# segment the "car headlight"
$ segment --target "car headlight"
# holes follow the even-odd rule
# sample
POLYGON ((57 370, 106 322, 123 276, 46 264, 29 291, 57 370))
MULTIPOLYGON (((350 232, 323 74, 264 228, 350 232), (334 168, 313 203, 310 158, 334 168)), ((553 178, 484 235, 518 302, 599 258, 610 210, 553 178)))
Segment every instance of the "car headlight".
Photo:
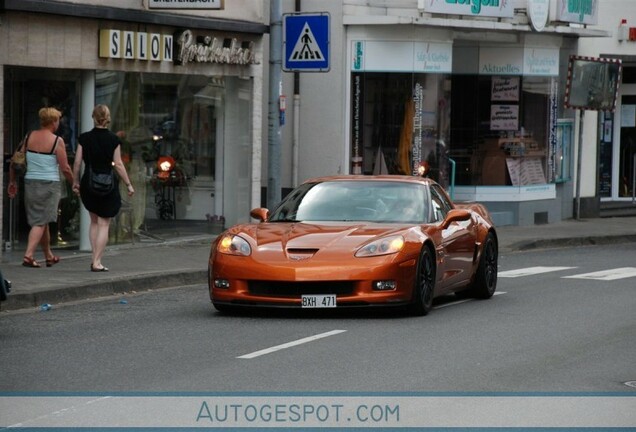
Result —
POLYGON ((251 248, 248 242, 243 238, 239 236, 230 234, 225 234, 220 240, 217 247, 218 252, 226 254, 235 255, 247 256, 251 255, 251 248))
POLYGON ((385 255, 397 253, 403 249, 405 242, 404 238, 400 235, 397 235, 376 240, 360 248, 355 254, 356 257, 367 257, 385 255))

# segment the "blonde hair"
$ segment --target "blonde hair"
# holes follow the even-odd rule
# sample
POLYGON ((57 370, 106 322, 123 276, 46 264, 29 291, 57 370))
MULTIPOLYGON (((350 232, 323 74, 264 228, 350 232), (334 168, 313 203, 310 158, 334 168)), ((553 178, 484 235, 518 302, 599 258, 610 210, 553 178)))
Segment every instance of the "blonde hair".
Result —
POLYGON ((48 126, 61 118, 62 114, 60 111, 55 108, 51 107, 44 107, 39 110, 40 126, 44 127, 48 126))
POLYGON ((106 127, 110 124, 111 120, 110 111, 107 105, 99 104, 94 107, 92 115, 93 120, 95 126, 106 127))

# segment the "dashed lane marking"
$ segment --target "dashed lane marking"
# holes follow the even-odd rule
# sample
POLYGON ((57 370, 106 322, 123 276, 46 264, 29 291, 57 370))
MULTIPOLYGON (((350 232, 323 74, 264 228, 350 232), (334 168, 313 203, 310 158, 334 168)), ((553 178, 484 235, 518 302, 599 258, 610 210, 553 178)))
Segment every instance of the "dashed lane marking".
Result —
POLYGON ((251 359, 285 349, 317 340, 323 338, 346 332, 346 330, 332 330, 332 331, 315 335, 279 345, 257 351, 237 357, 237 358, 242 359, 251 359))
MULTIPOLYGON (((451 306, 457 305, 476 300, 473 298, 466 298, 468 299, 463 299, 446 303, 433 307, 433 309, 439 309, 451 306)), ((495 291, 494 296, 506 294, 508 292, 496 292, 495 291)))
POLYGON ((568 267, 546 266, 537 266, 535 267, 531 267, 519 269, 500 272, 498 273, 498 277, 509 278, 513 278, 522 277, 540 274, 565 270, 574 269, 578 267, 568 267))
POLYGON ((564 278, 596 280, 609 281, 623 279, 632 277, 636 277, 636 268, 632 267, 625 267, 621 268, 611 269, 606 270, 582 274, 562 277, 564 278))

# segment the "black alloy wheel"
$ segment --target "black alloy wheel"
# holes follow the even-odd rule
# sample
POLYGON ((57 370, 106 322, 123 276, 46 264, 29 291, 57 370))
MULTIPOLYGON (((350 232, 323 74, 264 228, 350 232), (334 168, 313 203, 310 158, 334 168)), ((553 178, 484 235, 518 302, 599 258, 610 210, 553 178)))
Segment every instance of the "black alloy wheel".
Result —
POLYGON ((429 247, 424 246, 422 250, 418 261, 415 285, 414 288, 413 302, 410 306, 410 312, 415 315, 420 316, 427 315, 431 309, 434 295, 435 279, 435 266, 432 253, 429 247))
POLYGON ((485 299, 491 298, 494 294, 496 290, 498 266, 498 250, 497 243, 493 234, 489 232, 484 243, 482 253, 472 289, 472 293, 476 298, 485 299))

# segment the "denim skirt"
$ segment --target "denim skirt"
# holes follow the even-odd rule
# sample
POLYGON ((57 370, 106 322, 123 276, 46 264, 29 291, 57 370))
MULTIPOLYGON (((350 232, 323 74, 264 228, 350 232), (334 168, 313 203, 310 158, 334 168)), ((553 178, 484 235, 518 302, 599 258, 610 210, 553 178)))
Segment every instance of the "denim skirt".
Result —
POLYGON ((40 226, 57 221, 58 215, 58 209, 61 193, 61 182, 44 180, 25 179, 25 208, 27 217, 27 221, 30 226, 40 226))

